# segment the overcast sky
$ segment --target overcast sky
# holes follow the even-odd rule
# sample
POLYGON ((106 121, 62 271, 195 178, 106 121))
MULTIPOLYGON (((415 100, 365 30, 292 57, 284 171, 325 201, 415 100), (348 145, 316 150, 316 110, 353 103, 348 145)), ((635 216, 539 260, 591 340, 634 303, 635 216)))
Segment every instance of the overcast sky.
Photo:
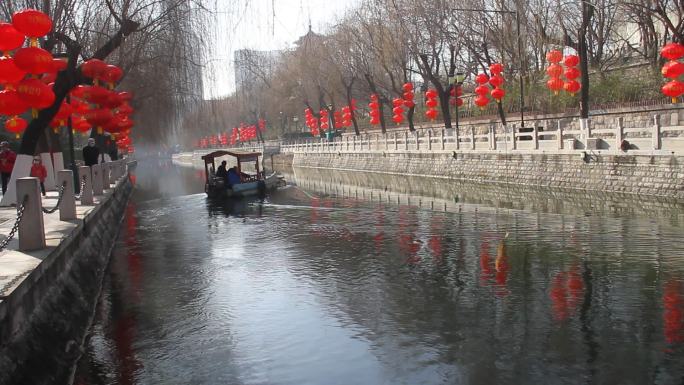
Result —
POLYGON ((336 16, 341 15, 359 0, 216 0, 216 13, 213 34, 209 40, 214 42, 204 75, 205 82, 204 93, 206 99, 227 95, 234 91, 233 51, 244 48, 263 50, 274 50, 292 47, 292 43, 307 32, 310 17, 312 26, 315 32, 323 32, 335 22, 336 16))

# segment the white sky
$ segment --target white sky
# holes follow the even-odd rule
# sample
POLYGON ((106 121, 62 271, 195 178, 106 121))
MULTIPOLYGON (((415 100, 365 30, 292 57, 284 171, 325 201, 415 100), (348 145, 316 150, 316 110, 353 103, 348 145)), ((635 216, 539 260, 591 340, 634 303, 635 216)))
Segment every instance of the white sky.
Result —
POLYGON ((208 99, 227 95, 234 91, 233 51, 244 48, 263 50, 274 50, 292 47, 294 41, 307 32, 310 17, 314 32, 323 32, 336 21, 336 16, 342 15, 345 11, 361 0, 216 0, 215 6, 216 12, 213 35, 209 39, 214 42, 204 74, 204 98, 208 99), (275 20, 273 16, 273 3, 275 7, 275 20))

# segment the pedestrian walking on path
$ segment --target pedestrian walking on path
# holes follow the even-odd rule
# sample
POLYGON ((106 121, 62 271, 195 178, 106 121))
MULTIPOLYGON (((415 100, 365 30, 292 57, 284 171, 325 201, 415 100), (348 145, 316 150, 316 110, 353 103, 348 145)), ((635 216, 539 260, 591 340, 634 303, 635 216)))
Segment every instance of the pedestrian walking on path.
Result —
POLYGON ((40 156, 34 156, 33 162, 29 176, 38 178, 40 181, 40 185, 41 191, 43 196, 46 196, 46 192, 44 182, 47 176, 47 171, 45 167, 42 163, 40 156))
POLYGON ((98 148, 95 144, 95 138, 89 138, 87 146, 83 148, 83 158, 85 165, 90 167, 99 163, 98 159, 99 159, 100 152, 98 148))
POLYGON ((0 173, 2 186, 2 190, 3 196, 6 192, 8 183, 10 179, 16 158, 16 154, 9 148, 9 144, 6 140, 0 143, 0 173))

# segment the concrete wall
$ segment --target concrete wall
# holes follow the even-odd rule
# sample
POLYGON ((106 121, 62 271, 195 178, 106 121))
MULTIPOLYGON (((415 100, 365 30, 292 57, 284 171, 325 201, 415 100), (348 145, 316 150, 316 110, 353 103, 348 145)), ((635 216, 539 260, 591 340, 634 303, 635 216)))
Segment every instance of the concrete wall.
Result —
POLYGON ((91 323, 111 249, 117 236, 119 227, 133 185, 126 177, 109 198, 90 212, 72 232, 0 305, 0 384, 63 384, 70 383, 74 364, 80 356, 80 351, 84 338, 91 323))
POLYGON ((579 154, 487 153, 468 152, 464 153, 424 152, 379 152, 340 153, 295 153, 292 162, 295 167, 345 170, 416 176, 425 176, 485 184, 517 185, 530 187, 597 192, 612 192, 684 199, 684 157, 676 156, 610 155, 589 154, 588 160, 583 160, 579 154))

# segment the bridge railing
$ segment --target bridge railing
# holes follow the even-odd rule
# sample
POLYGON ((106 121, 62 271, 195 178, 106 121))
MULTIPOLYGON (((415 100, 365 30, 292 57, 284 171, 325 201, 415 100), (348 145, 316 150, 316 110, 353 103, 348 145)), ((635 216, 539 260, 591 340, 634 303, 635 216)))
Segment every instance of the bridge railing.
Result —
POLYGON ((396 151, 492 151, 551 152, 595 151, 621 153, 625 151, 655 154, 684 155, 684 125, 661 126, 659 116, 655 114, 649 127, 625 127, 622 118, 618 118, 612 128, 604 128, 592 129, 590 121, 582 121, 579 127, 566 128, 560 120, 553 122, 548 120, 526 127, 492 125, 484 129, 471 126, 458 129, 430 129, 414 131, 363 134, 358 136, 350 135, 336 138, 332 141, 317 139, 298 142, 288 142, 280 145, 280 152, 286 153, 396 151))

